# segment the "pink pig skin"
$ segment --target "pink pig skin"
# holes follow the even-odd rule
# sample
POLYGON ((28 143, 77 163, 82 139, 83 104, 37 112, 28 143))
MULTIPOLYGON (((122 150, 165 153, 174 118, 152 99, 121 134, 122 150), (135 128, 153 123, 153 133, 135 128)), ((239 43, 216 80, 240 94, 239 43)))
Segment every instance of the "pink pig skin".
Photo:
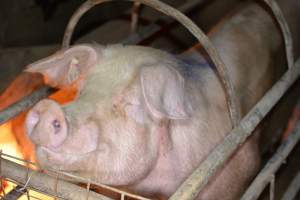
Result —
MULTIPOLYGON (((230 130, 231 126, 223 90, 212 68, 194 48, 182 56, 183 60, 162 51, 140 46, 126 46, 118 45, 102 46, 78 45, 30 65, 27 72, 42 73, 47 84, 64 89, 75 84, 80 91, 76 100, 61 107, 53 100, 42 100, 28 114, 26 122, 29 137, 35 143, 37 157, 41 166, 75 173, 102 183, 117 186, 126 186, 140 194, 150 197, 157 195, 170 196, 177 188, 222 140, 230 130)), ((243 116, 258 101, 283 70, 285 60, 280 32, 269 14, 257 4, 252 3, 240 8, 239 14, 230 17, 215 29, 209 36, 217 48, 229 71, 239 98, 240 108, 243 116)), ((260 157, 257 142, 259 134, 253 134, 219 170, 206 187, 199 195, 197 199, 238 199, 259 168, 260 157)))

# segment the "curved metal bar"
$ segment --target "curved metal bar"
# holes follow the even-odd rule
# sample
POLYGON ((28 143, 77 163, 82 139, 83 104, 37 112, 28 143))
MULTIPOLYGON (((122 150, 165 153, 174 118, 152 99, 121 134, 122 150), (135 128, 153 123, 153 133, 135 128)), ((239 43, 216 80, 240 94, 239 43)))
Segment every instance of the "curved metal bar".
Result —
MULTIPOLYGON (((219 55, 207 37, 196 24, 195 24, 186 16, 176 9, 160 1, 156 0, 122 0, 125 1, 140 2, 165 14, 174 18, 184 26, 195 36, 206 51, 212 61, 216 67, 218 76, 223 86, 225 91, 226 101, 233 128, 237 125, 240 120, 240 114, 239 110, 237 97, 233 87, 232 83, 229 78, 227 70, 219 55)), ((72 35, 75 27, 81 17, 90 9, 94 6, 106 2, 115 1, 117 0, 89 0, 82 4, 79 8, 73 15, 70 20, 67 26, 64 37, 62 47, 64 49, 69 47, 72 35)))
POLYGON ((279 25, 282 32, 285 45, 285 47, 287 59, 288 68, 290 69, 293 65, 294 64, 293 45, 292 37, 290 32, 289 27, 287 23, 281 10, 276 1, 272 0, 263 0, 264 3, 270 8, 273 13, 273 14, 279 25))

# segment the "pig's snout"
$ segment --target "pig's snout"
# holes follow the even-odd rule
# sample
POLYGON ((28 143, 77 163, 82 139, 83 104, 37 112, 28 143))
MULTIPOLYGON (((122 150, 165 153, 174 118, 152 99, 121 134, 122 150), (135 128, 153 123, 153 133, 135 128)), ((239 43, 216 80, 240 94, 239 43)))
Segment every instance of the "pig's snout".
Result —
POLYGON ((52 100, 45 99, 39 102, 31 109, 27 115, 25 124, 26 126, 27 134, 34 144, 46 147, 50 149, 54 150, 60 146, 64 142, 67 137, 67 125, 64 113, 59 104, 52 100))

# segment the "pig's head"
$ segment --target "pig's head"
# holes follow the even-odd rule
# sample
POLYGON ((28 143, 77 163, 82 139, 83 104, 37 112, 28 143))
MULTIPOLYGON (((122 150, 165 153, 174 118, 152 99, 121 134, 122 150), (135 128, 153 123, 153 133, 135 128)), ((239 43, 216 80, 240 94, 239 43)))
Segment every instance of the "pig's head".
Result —
POLYGON ((171 146, 172 141, 166 141, 169 136, 169 121, 187 119, 186 109, 187 103, 184 97, 184 79, 172 66, 178 63, 171 55, 153 49, 135 46, 129 47, 120 46, 96 47, 85 45, 80 45, 58 53, 50 57, 29 66, 26 71, 42 73, 47 83, 54 87, 64 88, 74 84, 79 85, 79 94, 76 100, 64 106, 60 105, 52 100, 43 100, 36 104, 28 114, 26 121, 27 132, 32 141, 36 144, 38 160, 43 165, 49 166, 64 170, 79 171, 86 175, 92 173, 92 177, 102 182, 110 184, 129 184, 146 176, 154 167, 162 150, 161 146, 167 144, 171 146))

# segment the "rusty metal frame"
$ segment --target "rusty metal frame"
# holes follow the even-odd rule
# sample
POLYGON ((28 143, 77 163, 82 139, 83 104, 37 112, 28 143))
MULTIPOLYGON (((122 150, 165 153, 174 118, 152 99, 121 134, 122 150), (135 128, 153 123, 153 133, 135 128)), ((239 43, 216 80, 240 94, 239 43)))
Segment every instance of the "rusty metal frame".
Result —
MULTIPOLYGON (((221 74, 225 73, 219 77, 225 77, 222 81, 227 92, 228 105, 235 128, 225 138, 222 144, 218 145, 208 157, 181 186, 173 195, 170 199, 175 200, 181 200, 194 199, 197 195, 205 186, 209 179, 223 162, 233 153, 238 146, 244 142, 258 124, 270 110, 275 105, 288 89, 297 79, 300 73, 300 58, 294 64, 292 45, 292 41, 288 27, 278 6, 273 0, 263 0, 271 9, 281 28, 285 42, 288 64, 288 70, 281 78, 238 124, 239 118, 237 109, 235 109, 234 92, 231 85, 230 80, 226 79, 226 72, 222 71, 224 66, 224 65, 216 53, 216 50, 211 45, 209 41, 199 28, 192 23, 189 19, 176 10, 168 6, 167 6, 168 10, 161 8, 167 5, 161 6, 161 2, 154 0, 135 0, 157 9, 169 15, 174 17, 182 23, 186 25, 192 34, 193 33, 206 49, 212 60, 220 70, 221 74)), ((64 47, 68 46, 74 27, 79 19, 88 9, 101 2, 113 1, 115 0, 90 0, 85 4, 87 7, 80 11, 80 13, 71 21, 67 29, 66 35, 64 38, 64 47)), ((274 179, 270 178, 275 174, 274 170, 268 178, 269 183, 272 179, 274 184, 274 179)), ((6 162, 3 159, 1 165, 6 162)), ((1 117, 4 112, 0 112, 1 117)), ((11 110, 17 109, 17 106, 11 110)), ((3 122, 0 118, 0 124, 3 122)), ((255 197, 251 197, 250 199, 255 199, 255 197)), ((128 1, 135 1, 133 0, 125 0, 128 1)), ((253 195, 250 191, 250 196, 253 195)))

